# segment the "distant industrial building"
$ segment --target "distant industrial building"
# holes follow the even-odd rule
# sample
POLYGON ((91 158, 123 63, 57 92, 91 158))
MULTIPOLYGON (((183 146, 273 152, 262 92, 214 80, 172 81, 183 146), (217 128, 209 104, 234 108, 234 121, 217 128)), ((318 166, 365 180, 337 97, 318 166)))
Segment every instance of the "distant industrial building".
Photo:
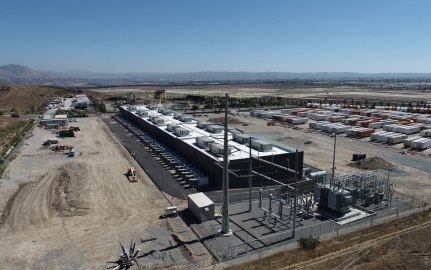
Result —
POLYGON ((76 109, 85 109, 91 105, 91 102, 89 98, 85 95, 76 95, 73 101, 72 102, 72 106, 76 109))
MULTIPOLYGON (((209 181, 216 187, 222 187, 222 178, 223 144, 224 130, 222 126, 204 122, 199 122, 187 115, 176 113, 171 110, 154 106, 133 106, 125 105, 120 108, 121 115, 179 155, 198 168, 209 177, 209 181)), ((293 182, 296 166, 299 179, 302 175, 303 169, 303 152, 285 147, 281 148, 263 140, 252 139, 251 146, 251 154, 253 158, 253 171, 257 173, 253 179, 253 186, 260 186, 273 185, 274 183, 271 179, 287 184, 293 182), (290 170, 280 170, 260 160, 268 161, 290 170)), ((250 136, 232 130, 228 135, 229 141, 228 148, 229 154, 230 188, 248 187, 249 183, 249 162, 250 150, 249 146, 250 136)))
POLYGON ((50 127, 55 127, 67 125, 68 119, 67 120, 67 115, 55 115, 54 117, 50 115, 45 115, 40 121, 40 123, 41 125, 49 128, 50 127))

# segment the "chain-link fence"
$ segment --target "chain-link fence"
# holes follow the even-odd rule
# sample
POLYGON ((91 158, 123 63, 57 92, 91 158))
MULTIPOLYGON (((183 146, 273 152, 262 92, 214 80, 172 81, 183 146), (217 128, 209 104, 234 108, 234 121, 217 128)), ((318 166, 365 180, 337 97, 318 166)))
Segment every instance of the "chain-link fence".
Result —
MULTIPOLYGON (((302 237, 317 236, 322 240, 374 226, 378 224, 402 217, 421 210, 427 206, 427 198, 423 196, 416 196, 408 195, 396 192, 393 197, 393 201, 391 205, 380 205, 367 208, 368 216, 365 218, 341 225, 331 220, 325 220, 311 225, 305 226, 299 225, 294 232, 290 229, 285 230, 258 238, 246 237, 242 237, 241 230, 237 231, 233 230, 235 237, 215 237, 209 241, 204 241, 213 254, 217 254, 217 258, 221 261, 236 258, 242 256, 248 256, 252 253, 260 257, 264 255, 287 245, 296 245, 297 240, 302 237)), ((205 223, 201 232, 205 231, 205 235, 200 235, 201 239, 216 235, 221 225, 217 222, 205 223)), ((249 200, 249 193, 230 194, 235 198, 237 202, 244 202, 249 200)), ((265 190, 268 194, 277 191, 271 190, 265 190)), ((253 191, 253 194, 258 194, 258 191, 253 191)))

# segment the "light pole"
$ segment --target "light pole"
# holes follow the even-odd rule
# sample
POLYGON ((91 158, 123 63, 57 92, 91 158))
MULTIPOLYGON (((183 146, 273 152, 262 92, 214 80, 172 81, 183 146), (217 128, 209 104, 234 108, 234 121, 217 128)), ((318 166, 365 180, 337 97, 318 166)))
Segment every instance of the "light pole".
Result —
POLYGON ((233 233, 229 228, 229 193, 228 164, 228 97, 228 93, 225 93, 225 108, 224 131, 224 142, 223 165, 223 194, 222 217, 222 224, 221 233, 224 236, 229 236, 233 233))

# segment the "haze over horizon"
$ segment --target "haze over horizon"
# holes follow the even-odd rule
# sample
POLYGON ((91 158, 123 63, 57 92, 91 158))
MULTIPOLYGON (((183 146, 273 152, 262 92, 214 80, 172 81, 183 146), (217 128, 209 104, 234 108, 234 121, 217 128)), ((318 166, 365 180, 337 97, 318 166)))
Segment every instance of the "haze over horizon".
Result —
POLYGON ((431 73, 431 18, 428 13, 431 7, 431 2, 423 0, 405 1, 398 0, 366 1, 354 2, 338 0, 330 1, 226 1, 130 1, 126 2, 110 1, 55 1, 5 0, 0 11, 0 24, 8 27, 0 28, 2 39, 0 46, 0 65, 19 64, 43 71, 89 70, 93 72, 112 73, 147 72, 176 73, 209 71, 272 72, 346 72, 369 73, 431 73))

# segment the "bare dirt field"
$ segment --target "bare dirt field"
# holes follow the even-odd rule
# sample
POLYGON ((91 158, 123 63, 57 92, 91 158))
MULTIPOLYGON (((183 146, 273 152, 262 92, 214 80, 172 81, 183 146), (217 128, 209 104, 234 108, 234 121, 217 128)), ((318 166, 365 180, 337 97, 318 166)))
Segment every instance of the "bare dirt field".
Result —
POLYGON ((430 93, 416 90, 402 90, 376 89, 368 87, 340 86, 304 86, 268 84, 239 84, 237 85, 205 85, 183 86, 147 86, 125 87, 118 87, 95 89, 88 89, 93 92, 98 93, 102 93, 105 95, 125 95, 129 92, 133 92, 139 96, 148 94, 160 89, 166 90, 167 98, 171 97, 184 96, 189 94, 194 95, 222 95, 227 92, 233 97, 252 97, 271 96, 297 98, 316 98, 341 99, 339 100, 354 98, 367 99, 371 101, 376 100, 382 100, 386 102, 390 100, 407 102, 412 101, 426 101, 431 104, 431 97, 430 93))
MULTIPOLYGON (((114 136, 100 118, 87 118, 75 123, 82 130, 73 138, 61 139, 60 144, 72 145, 76 148, 77 156, 69 159, 64 153, 57 153, 41 146, 42 140, 53 137, 49 131, 37 127, 17 157, 12 161, 0 183, 0 240, 0 269, 107 269, 106 261, 116 260, 120 251, 118 241, 127 244, 132 239, 136 241, 143 254, 152 250, 158 250, 176 245, 176 230, 181 227, 181 219, 158 219, 164 207, 169 206, 168 202, 114 136), (137 167, 138 183, 129 183, 124 175, 130 165, 137 167), (156 240, 145 243, 138 240, 155 238, 156 240)), ((154 252, 140 260, 141 265, 151 268, 179 267, 193 262, 193 251, 184 251, 184 247, 169 250, 168 254, 154 252)))

